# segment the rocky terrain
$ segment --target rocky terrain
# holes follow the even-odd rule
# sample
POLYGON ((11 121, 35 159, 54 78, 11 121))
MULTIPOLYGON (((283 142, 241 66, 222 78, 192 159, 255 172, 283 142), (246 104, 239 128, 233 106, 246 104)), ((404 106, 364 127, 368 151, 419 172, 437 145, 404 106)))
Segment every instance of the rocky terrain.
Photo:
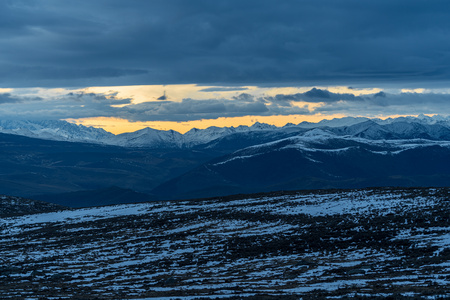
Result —
POLYGON ((216 298, 243 299, 341 299, 351 298, 432 299, 450 296, 450 188, 407 189, 391 188, 354 190, 326 190, 245 195, 211 199, 140 203, 79 209, 4 218, 0 219, 0 295, 5 299, 212 299, 216 298))
POLYGON ((52 212, 62 210, 68 208, 56 204, 17 197, 4 195, 0 195, 0 218, 3 217, 32 214, 46 212, 52 212))

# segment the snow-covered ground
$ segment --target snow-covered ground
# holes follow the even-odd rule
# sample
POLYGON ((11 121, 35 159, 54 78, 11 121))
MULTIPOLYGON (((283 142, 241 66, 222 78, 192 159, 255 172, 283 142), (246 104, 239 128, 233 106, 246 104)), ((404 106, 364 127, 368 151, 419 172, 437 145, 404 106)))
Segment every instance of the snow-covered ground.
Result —
POLYGON ((0 219, 0 293, 2 299, 164 299, 228 298, 237 297, 260 299, 264 293, 281 299, 296 296, 315 295, 322 298, 344 298, 357 294, 377 296, 398 295, 423 297, 450 296, 450 206, 448 189, 376 189, 265 194, 243 197, 232 197, 203 200, 160 202, 100 207, 5 218, 0 219))

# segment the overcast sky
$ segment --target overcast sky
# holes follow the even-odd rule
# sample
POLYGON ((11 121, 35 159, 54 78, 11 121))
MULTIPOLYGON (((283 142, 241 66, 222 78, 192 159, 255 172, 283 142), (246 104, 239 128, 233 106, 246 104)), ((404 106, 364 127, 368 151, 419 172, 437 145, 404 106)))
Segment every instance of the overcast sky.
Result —
POLYGON ((11 0, 0 2, 0 87, 6 89, 0 96, 0 116, 22 111, 17 104, 29 107, 30 114, 39 107, 41 115, 64 116, 66 107, 85 101, 83 108, 73 110, 73 118, 85 117, 112 116, 134 120, 172 120, 210 118, 224 116, 325 113, 333 111, 361 114, 362 107, 368 107, 367 114, 387 111, 412 113, 407 104, 414 104, 414 111, 428 113, 450 113, 446 90, 450 77, 450 1, 425 1, 297 0, 226 0, 222 1, 200 0, 75 0, 11 0), (204 86, 205 94, 234 89, 233 97, 221 98, 211 94, 211 99, 148 99, 147 103, 135 103, 132 98, 122 98, 103 93, 75 95, 72 90, 95 86, 170 85, 195 84, 204 86), (326 88, 312 90, 311 94, 295 93, 277 97, 256 96, 246 92, 245 86, 272 87, 316 87, 343 86, 357 88, 381 88, 385 93, 359 98, 351 93, 332 93, 326 88), (67 94, 44 104, 46 97, 21 96, 18 91, 22 88, 67 88, 67 94), (425 88, 430 97, 390 91, 425 88), (111 107, 111 101, 123 107, 111 107), (436 89, 445 90, 444 94, 436 93, 436 89), (321 103, 320 107, 305 104, 321 103), (53 106, 52 112, 45 106, 53 106))
POLYGON ((361 83, 376 84, 386 82, 436 84, 450 80, 450 5, 449 1, 385 0, 370 1, 350 0, 285 0, 281 1, 247 0, 202 1, 196 0, 154 0, 150 1, 132 0, 12 0, 0 2, 0 42, 1 56, 0 79, 4 87, 71 86, 194 83, 209 84, 271 84, 329 85, 361 83))

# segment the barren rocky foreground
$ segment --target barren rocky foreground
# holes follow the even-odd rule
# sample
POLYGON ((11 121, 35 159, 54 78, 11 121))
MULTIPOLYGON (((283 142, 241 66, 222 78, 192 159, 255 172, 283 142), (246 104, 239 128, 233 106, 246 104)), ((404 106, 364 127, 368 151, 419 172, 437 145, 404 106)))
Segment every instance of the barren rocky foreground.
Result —
POLYGON ((282 299, 367 298, 432 299, 450 296, 450 190, 445 188, 432 189, 388 189, 334 190, 278 193, 197 200, 142 203, 71 210, 4 218, 0 219, 0 299, 192 299, 202 298, 257 299, 282 299))

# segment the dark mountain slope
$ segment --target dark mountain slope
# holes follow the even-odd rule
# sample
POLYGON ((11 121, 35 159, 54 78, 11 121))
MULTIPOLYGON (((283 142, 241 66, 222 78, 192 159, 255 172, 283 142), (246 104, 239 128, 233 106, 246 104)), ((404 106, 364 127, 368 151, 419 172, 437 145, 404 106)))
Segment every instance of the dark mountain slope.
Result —
POLYGON ((50 141, 0 133, 0 191, 4 194, 11 194, 26 197, 38 194, 61 193, 84 190, 92 190, 116 186, 127 189, 131 189, 142 192, 148 192, 154 187, 169 179, 179 175, 211 159, 213 155, 206 151, 176 150, 156 150, 138 149, 82 143, 50 141))
POLYGON ((150 195, 134 191, 130 189, 124 189, 117 187, 111 187, 96 190, 92 190, 55 194, 51 194, 32 196, 33 199, 41 200, 73 208, 88 207, 109 205, 118 204, 135 203, 155 200, 150 195))
POLYGON ((163 198, 204 197, 237 193, 245 193, 283 190, 329 188, 355 188, 373 186, 446 186, 450 184, 450 147, 436 143, 410 144, 379 142, 375 143, 369 140, 346 138, 327 138, 323 139, 293 138, 244 149, 210 162, 156 188, 153 192, 163 198))
POLYGON ((258 131, 242 132, 230 134, 216 139, 212 141, 205 144, 198 145, 193 148, 197 149, 213 149, 217 151, 221 151, 222 154, 227 154, 234 151, 255 145, 275 141, 286 138, 303 134, 310 130, 302 128, 293 127, 291 128, 282 129, 276 130, 266 130, 258 131))
POLYGON ((384 185, 444 185, 447 181, 447 170, 440 167, 447 165, 447 146, 450 140, 450 122, 437 119, 400 118, 387 121, 366 119, 333 121, 316 124, 291 125, 280 128, 258 123, 249 128, 214 128, 190 131, 179 141, 173 133, 154 130, 144 130, 135 148, 83 143, 50 141, 0 133, 0 192, 27 197, 34 195, 57 194, 84 191, 88 194, 114 186, 147 194, 154 190, 160 199, 205 196, 243 192, 255 192, 282 189, 379 186, 384 185), (157 149, 157 145, 152 145, 152 137, 169 143, 166 149, 157 149), (442 162, 432 160, 438 157, 442 162))

